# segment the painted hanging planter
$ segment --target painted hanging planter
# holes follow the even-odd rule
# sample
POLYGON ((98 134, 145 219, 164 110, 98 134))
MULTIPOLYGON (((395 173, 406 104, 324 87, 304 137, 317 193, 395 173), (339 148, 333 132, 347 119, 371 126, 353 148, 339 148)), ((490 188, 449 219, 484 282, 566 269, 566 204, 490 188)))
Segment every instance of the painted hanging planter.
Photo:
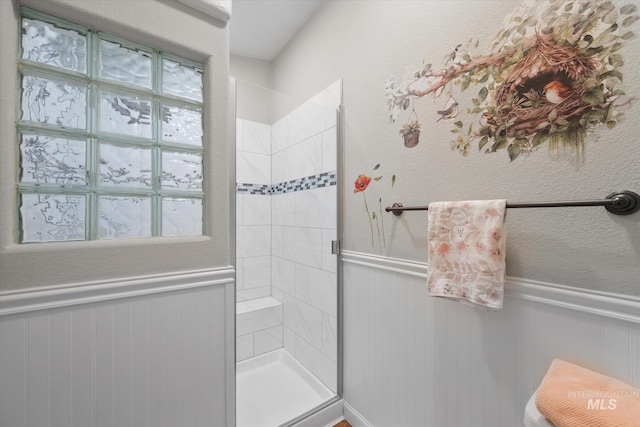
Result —
POLYGON ((414 147, 419 143, 420 131, 420 126, 415 109, 411 108, 413 109, 409 115, 407 123, 403 125, 403 126, 399 133, 404 139, 404 146, 408 148, 414 147))
POLYGON ((405 124, 399 133, 403 136, 404 142, 404 146, 408 148, 414 147, 419 143, 420 129, 420 125, 418 121, 411 121, 405 124))

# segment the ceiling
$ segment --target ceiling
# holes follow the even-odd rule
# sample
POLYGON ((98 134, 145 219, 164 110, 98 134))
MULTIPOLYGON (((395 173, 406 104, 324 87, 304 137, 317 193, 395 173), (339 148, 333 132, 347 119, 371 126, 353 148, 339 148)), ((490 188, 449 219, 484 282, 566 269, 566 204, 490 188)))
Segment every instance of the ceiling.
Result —
POLYGON ((258 59, 271 62, 294 36, 323 2, 325 0, 233 0, 232 7, 232 15, 230 21, 230 48, 231 54, 258 59))

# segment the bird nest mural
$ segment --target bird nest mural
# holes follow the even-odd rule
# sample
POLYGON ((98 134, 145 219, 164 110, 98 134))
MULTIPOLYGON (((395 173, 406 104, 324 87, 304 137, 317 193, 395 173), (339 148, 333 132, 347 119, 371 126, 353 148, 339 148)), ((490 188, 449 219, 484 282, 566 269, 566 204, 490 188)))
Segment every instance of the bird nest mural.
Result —
POLYGON ((623 107, 631 102, 619 87, 623 79, 621 69, 625 61, 618 52, 626 42, 636 36, 629 28, 639 19, 636 5, 630 4, 618 8, 610 1, 570 1, 548 0, 526 3, 507 16, 505 26, 497 35, 490 54, 474 56, 471 51, 479 46, 479 40, 470 39, 466 44, 456 46, 442 69, 436 69, 429 63, 405 76, 401 83, 389 79, 384 86, 391 122, 396 122, 404 112, 408 112, 406 122, 400 132, 409 148, 418 144, 420 124, 414 105, 421 98, 429 95, 442 105, 436 121, 453 123, 451 148, 466 155, 476 141, 480 150, 491 152, 506 149, 512 161, 522 154, 529 154, 545 142, 552 148, 569 147, 579 156, 583 151, 587 134, 601 127, 613 128, 623 117, 623 107), (465 112, 455 98, 472 86, 479 88, 465 112))

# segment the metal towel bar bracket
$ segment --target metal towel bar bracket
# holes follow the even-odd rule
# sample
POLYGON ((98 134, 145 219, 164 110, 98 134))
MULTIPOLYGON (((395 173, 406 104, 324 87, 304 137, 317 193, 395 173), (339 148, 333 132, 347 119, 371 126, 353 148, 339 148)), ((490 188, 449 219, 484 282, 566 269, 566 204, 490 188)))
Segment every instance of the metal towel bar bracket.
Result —
MULTIPOLYGON (((506 208, 531 208, 554 207, 573 207, 596 206, 604 206, 607 211, 617 215, 627 215, 632 214, 640 210, 640 195, 632 191, 624 191, 610 193, 605 200, 558 201, 550 202, 523 202, 513 203, 507 202, 506 208)), ((405 211, 419 211, 428 210, 428 206, 403 206, 402 203, 395 203, 390 207, 385 208, 385 212, 393 212, 394 215, 399 216, 405 211)))

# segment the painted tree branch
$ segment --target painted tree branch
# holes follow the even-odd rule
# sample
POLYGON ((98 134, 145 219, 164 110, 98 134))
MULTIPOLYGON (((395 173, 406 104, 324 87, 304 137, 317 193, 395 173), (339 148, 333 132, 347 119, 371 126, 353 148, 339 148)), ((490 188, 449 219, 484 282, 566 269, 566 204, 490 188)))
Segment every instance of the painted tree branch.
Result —
POLYGON ((464 74, 469 72, 474 69, 479 70, 484 69, 497 64, 503 63, 505 59, 505 53, 496 53, 491 55, 477 56, 465 64, 452 64, 445 70, 439 72, 429 73, 424 77, 440 77, 438 80, 425 89, 419 90, 410 90, 408 94, 418 97, 418 98, 435 92, 453 80, 464 74))
MULTIPOLYGON (((437 72, 426 74, 425 77, 441 77, 438 80, 425 89, 419 90, 410 90, 409 95, 420 97, 433 93, 455 79, 473 70, 481 70, 496 65, 504 63, 505 59, 513 55, 516 49, 512 46, 508 50, 495 52, 488 55, 480 55, 475 57, 470 61, 464 64, 451 64, 447 69, 437 72)), ((525 53, 537 44, 536 36, 523 43, 523 50, 525 53)))

